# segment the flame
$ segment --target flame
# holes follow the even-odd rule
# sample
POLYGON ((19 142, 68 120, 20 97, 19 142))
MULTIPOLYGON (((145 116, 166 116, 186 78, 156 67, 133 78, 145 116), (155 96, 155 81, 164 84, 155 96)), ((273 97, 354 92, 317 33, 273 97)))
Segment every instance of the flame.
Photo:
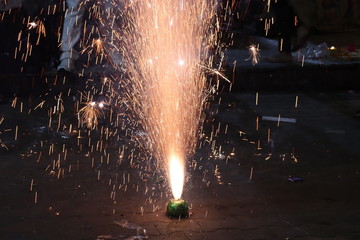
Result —
POLYGON ((176 200, 180 199, 182 194, 184 182, 184 161, 178 157, 176 156, 171 156, 169 160, 169 173, 170 183, 174 199, 176 200))

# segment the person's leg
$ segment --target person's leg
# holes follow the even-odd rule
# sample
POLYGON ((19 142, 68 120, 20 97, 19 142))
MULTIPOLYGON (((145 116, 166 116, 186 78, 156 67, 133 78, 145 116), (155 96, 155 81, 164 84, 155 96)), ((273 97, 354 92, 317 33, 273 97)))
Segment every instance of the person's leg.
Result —
POLYGON ((306 26, 299 20, 299 22, 298 26, 296 30, 296 37, 294 40, 293 44, 292 51, 295 51, 303 47, 306 43, 307 38, 310 33, 310 29, 306 26))
POLYGON ((274 8, 278 33, 278 37, 279 39, 278 44, 278 48, 280 52, 289 53, 290 55, 291 51, 291 38, 295 25, 295 15, 293 9, 290 5, 288 1, 289 0, 276 0, 278 2, 274 3, 274 8))
POLYGON ((295 19, 294 13, 292 8, 289 4, 288 0, 278 0, 274 3, 273 7, 275 14, 275 18, 278 35, 278 47, 279 53, 270 57, 266 58, 265 57, 265 61, 277 63, 285 63, 292 62, 291 49, 291 36, 294 29, 295 19))
POLYGON ((62 53, 60 57, 61 64, 58 66, 58 70, 63 69, 69 71, 74 70, 74 62, 78 59, 79 55, 77 51, 74 48, 80 38, 82 25, 83 25, 83 19, 85 8, 81 0, 66 0, 67 8, 64 18, 64 22, 62 31, 61 48, 62 53))

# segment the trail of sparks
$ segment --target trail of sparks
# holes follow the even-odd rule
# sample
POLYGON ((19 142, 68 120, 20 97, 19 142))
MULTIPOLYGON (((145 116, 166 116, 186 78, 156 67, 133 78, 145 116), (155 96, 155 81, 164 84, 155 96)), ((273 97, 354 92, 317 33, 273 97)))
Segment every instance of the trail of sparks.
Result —
MULTIPOLYGON (((217 1, 213 0, 157 0, 143 1, 127 1, 123 22, 121 34, 111 32, 112 37, 107 39, 119 45, 122 51, 125 64, 125 70, 128 77, 123 84, 131 109, 147 135, 145 146, 156 159, 160 160, 169 173, 175 171, 170 166, 177 166, 175 172, 182 172, 182 174, 170 174, 173 176, 178 175, 180 179, 169 179, 173 186, 183 187, 185 166, 185 159, 194 152, 197 141, 203 105, 209 92, 209 82, 205 70, 212 69, 212 49, 217 41, 218 24, 214 24, 217 10, 217 1)), ((182 189, 172 191, 177 193, 175 198, 180 198, 182 189)), ((115 44, 108 43, 107 47, 115 44)))

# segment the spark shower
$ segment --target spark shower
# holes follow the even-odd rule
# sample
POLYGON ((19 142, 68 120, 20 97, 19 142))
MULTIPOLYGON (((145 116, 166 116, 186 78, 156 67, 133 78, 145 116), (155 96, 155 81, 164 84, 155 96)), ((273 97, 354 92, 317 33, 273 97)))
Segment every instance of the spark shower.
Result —
MULTIPOLYGON (((185 178, 186 159, 194 153, 203 119, 202 117, 204 104, 210 93, 210 85, 209 70, 213 68, 213 57, 218 40, 219 24, 217 14, 218 2, 214 0, 129 0, 122 4, 121 16, 114 13, 110 10, 105 10, 105 15, 101 20, 102 31, 106 32, 104 40, 104 48, 115 67, 125 73, 125 77, 120 84, 124 93, 121 100, 130 111, 145 133, 145 138, 142 143, 149 153, 159 161, 159 165, 166 170, 174 199, 181 199, 185 178), (124 64, 120 66, 116 64, 115 55, 122 55, 124 64)), ((119 4, 116 0, 111 3, 113 9, 119 4)))

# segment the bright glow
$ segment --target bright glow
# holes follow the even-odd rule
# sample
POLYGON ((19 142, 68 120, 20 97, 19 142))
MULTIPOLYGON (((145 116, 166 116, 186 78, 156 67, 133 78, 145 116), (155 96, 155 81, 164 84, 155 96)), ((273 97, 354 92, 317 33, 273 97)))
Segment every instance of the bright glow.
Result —
POLYGON ((84 107, 80 109, 78 113, 79 117, 79 118, 82 122, 82 123, 86 124, 88 128, 92 129, 96 127, 98 123, 98 119, 101 115, 102 117, 102 112, 100 110, 97 106, 96 102, 87 102, 84 107))
POLYGON ((32 29, 37 27, 39 25, 35 22, 29 22, 28 25, 29 29, 32 29))
POLYGON ((183 66, 185 64, 184 60, 182 60, 180 59, 178 63, 179 63, 180 66, 183 66))
POLYGON ((184 165, 184 161, 182 161, 179 157, 175 156, 171 156, 169 160, 169 167, 170 183, 174 199, 176 200, 180 199, 182 194, 184 182, 184 170, 185 172, 184 165))
POLYGON ((98 54, 102 52, 103 47, 101 39, 98 39, 94 41, 95 49, 96 49, 96 53, 98 54))
POLYGON ((245 60, 251 60, 253 65, 255 65, 259 63, 260 57, 260 53, 259 53, 260 51, 259 46, 257 46, 253 44, 248 47, 249 53, 250 55, 248 59, 245 60))

